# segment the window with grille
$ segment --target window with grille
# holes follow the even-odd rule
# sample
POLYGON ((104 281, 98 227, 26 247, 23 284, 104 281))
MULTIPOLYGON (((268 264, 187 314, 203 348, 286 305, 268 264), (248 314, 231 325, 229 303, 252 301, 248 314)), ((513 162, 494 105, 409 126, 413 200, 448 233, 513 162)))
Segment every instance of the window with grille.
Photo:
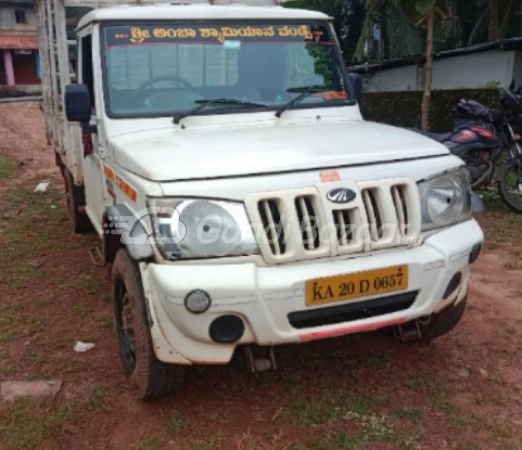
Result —
POLYGON ((26 14, 25 11, 21 10, 15 10, 15 20, 16 24, 26 24, 27 22, 26 14))

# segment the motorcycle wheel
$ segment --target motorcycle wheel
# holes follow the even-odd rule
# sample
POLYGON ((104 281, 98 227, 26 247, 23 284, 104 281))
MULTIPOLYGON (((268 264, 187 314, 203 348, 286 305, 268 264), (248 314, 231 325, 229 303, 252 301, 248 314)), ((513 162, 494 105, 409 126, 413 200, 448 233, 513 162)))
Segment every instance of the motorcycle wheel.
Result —
POLYGON ((517 159, 510 160, 502 166, 499 176, 499 192, 502 199, 507 206, 515 212, 522 213, 522 159, 517 159))

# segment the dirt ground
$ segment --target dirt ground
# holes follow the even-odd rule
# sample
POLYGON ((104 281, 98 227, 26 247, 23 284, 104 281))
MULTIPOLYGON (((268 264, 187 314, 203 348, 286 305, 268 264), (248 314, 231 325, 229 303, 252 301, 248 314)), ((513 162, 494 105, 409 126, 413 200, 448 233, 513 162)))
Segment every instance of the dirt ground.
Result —
POLYGON ((487 247, 474 268, 467 313, 457 329, 430 345, 400 344, 379 333, 339 338, 277 349, 279 370, 255 375, 244 374, 235 363, 225 367, 199 367, 190 370, 184 390, 177 396, 147 404, 135 400, 119 366, 106 272, 92 264, 87 251, 97 243, 97 237, 73 235, 64 204, 63 185, 54 166, 52 149, 46 146, 42 117, 37 105, 0 105, 0 381, 13 380, 62 379, 64 386, 54 400, 0 402, 0 449, 7 449, 207 449, 389 449, 522 449, 521 352, 522 336, 522 217, 510 214, 494 199, 480 220, 486 232, 487 247), (96 343, 95 349, 83 354, 72 351, 76 340, 96 343), (46 177, 53 181, 47 193, 34 193, 35 184, 46 177))

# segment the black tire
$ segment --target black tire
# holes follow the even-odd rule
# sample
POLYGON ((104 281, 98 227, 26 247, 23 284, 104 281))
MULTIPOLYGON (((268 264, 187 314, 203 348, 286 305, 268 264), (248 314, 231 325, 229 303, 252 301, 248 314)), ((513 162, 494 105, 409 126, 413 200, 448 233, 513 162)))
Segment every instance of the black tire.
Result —
POLYGON ((71 174, 68 170, 64 169, 62 172, 65 184, 65 191, 67 207, 74 232, 80 234, 89 232, 94 229, 90 220, 87 214, 79 212, 79 207, 85 205, 83 188, 79 187, 75 185, 71 174))
POLYGON ((499 192, 502 199, 507 206, 515 212, 522 213, 522 192, 520 195, 521 204, 514 203, 510 197, 509 192, 509 185, 508 183, 510 174, 515 174, 518 178, 518 183, 522 185, 522 160, 516 159, 512 159, 502 166, 499 176, 499 192))
POLYGON ((179 391, 184 382, 185 374, 185 367, 180 365, 166 364, 156 359, 153 348, 147 311, 139 270, 135 262, 131 258, 123 247, 117 253, 113 264, 111 276, 112 295, 114 310, 114 319, 120 356, 125 374, 137 391, 137 397, 141 400, 148 400, 163 397, 179 391))
POLYGON ((461 320, 466 309, 467 303, 467 298, 463 298, 456 306, 449 306, 437 314, 432 315, 429 321, 419 321, 419 330, 421 335, 415 339, 411 339, 410 342, 430 342, 437 338, 447 334, 455 328, 461 320))

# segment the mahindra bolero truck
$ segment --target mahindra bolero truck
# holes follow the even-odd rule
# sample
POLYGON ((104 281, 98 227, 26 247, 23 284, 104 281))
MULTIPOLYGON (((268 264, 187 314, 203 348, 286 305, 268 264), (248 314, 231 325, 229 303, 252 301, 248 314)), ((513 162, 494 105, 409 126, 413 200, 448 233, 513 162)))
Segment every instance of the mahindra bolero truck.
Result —
POLYGON ((480 254, 484 235, 474 216, 470 178, 463 162, 439 143, 408 130, 364 120, 360 111, 362 79, 347 70, 330 17, 320 12, 286 8, 268 0, 257 6, 218 0, 214 3, 117 5, 110 1, 86 14, 77 25, 76 64, 70 64, 61 2, 38 2, 47 137, 65 181, 67 203, 75 232, 95 231, 100 239, 99 263, 109 268, 116 337, 124 370, 140 399, 164 396, 181 389, 187 367, 195 365, 227 364, 239 353, 251 372, 276 367, 274 347, 383 329, 402 341, 430 341, 451 331, 458 324, 466 309, 471 267, 480 254))

